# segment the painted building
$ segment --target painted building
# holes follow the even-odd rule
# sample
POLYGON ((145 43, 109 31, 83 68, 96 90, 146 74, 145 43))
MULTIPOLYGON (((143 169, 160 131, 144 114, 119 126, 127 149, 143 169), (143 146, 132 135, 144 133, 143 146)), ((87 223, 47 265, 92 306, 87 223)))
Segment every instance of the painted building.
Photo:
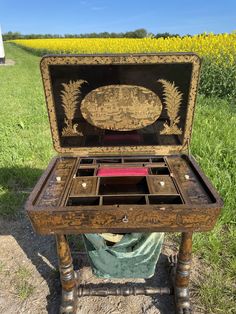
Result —
POLYGON ((0 63, 5 63, 5 54, 4 49, 2 36, 1 27, 0 28, 0 63))

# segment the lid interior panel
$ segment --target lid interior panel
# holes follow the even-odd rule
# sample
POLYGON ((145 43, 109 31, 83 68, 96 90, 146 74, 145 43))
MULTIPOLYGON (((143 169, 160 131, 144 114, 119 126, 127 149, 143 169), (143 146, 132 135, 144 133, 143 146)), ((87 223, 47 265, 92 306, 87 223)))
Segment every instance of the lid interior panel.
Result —
POLYGON ((155 54, 145 55, 129 55, 89 56, 85 55, 75 56, 52 56, 44 57, 41 62, 41 67, 54 145, 56 150, 63 153, 70 152, 81 153, 82 156, 89 153, 97 155, 105 153, 121 153, 150 152, 156 154, 180 151, 186 146, 186 140, 190 138, 200 65, 199 58, 193 54, 171 54, 167 55, 155 54))

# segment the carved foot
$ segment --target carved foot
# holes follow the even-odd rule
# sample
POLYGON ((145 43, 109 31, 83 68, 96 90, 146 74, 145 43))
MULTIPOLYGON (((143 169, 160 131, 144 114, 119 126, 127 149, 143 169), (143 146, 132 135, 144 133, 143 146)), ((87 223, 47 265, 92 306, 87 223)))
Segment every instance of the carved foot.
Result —
POLYGON ((60 310, 60 314, 76 314, 77 308, 77 290, 75 287, 74 289, 70 291, 66 291, 62 289, 62 294, 60 310))
POLYGON ((192 313, 191 308, 189 296, 189 289, 187 288, 177 288, 176 286, 175 291, 175 298, 176 310, 176 314, 190 314, 192 313))

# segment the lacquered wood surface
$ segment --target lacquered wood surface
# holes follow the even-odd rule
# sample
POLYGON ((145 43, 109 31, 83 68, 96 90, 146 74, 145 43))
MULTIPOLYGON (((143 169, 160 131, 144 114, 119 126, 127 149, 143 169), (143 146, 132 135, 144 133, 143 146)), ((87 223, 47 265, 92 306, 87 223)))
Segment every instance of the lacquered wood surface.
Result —
POLYGON ((222 202, 218 194, 192 158, 185 155, 169 156, 116 157, 85 158, 69 157, 60 157, 53 160, 32 193, 27 203, 26 207, 34 227, 38 232, 46 234, 61 233, 109 232, 140 231, 206 231, 213 228, 222 206, 222 202), (111 167, 148 167, 149 175, 145 177, 123 177, 101 178, 96 176, 97 170, 101 167, 111 167), (126 216, 128 221, 123 222, 126 216))

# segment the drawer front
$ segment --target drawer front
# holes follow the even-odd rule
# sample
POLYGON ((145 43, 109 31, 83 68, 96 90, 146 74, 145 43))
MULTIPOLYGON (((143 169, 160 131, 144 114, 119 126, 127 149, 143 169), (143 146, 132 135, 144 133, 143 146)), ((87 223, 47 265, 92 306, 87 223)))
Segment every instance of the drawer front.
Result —
POLYGON ((39 211, 28 212, 34 227, 38 232, 45 234, 60 233, 69 233, 124 232, 140 232, 145 230, 149 232, 154 231, 206 231, 212 229, 220 210, 216 208, 206 209, 180 209, 176 210, 172 208, 164 209, 166 208, 145 208, 145 209, 134 207, 135 208, 123 209, 118 206, 117 210, 112 209, 94 210, 79 210, 55 211, 51 212, 45 211, 37 212, 39 211))

